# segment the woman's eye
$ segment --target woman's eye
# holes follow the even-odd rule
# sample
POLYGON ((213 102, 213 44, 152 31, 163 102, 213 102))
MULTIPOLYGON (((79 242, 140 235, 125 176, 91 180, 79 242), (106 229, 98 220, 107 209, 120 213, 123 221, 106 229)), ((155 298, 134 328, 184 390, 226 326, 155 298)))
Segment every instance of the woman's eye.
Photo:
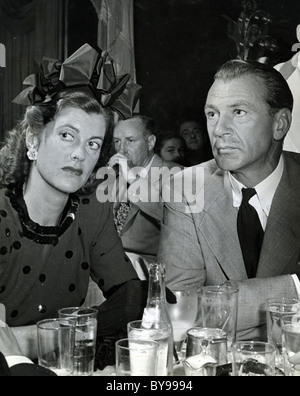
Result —
POLYGON ((66 141, 70 141, 70 142, 74 140, 74 137, 71 133, 67 132, 62 132, 60 135, 62 139, 66 141))
POLYGON ((101 149, 101 145, 99 143, 91 141, 90 143, 89 141, 89 146, 91 150, 96 151, 100 150, 101 149))

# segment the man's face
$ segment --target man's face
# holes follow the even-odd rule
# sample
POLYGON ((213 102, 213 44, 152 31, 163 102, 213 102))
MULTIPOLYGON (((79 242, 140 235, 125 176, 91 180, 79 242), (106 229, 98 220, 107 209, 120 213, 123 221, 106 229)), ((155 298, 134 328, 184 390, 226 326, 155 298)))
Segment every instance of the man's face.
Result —
POLYGON ((114 139, 115 149, 118 154, 124 155, 127 158, 129 167, 142 167, 146 166, 149 160, 150 155, 153 148, 148 138, 145 137, 143 133, 143 126, 141 121, 137 119, 129 119, 131 120, 121 121, 116 125, 114 132, 114 139))
POLYGON ((196 121, 187 121, 189 122, 184 122, 180 127, 180 135, 182 136, 186 143, 187 148, 191 150, 199 150, 203 148, 204 144, 204 136, 199 125, 196 121))
POLYGON ((251 76, 243 76, 243 78, 239 78, 229 81, 219 79, 215 81, 209 92, 205 109, 207 119, 208 131, 215 159, 221 169, 239 173, 240 172, 251 175, 251 172, 256 172, 267 163, 273 150, 273 132, 274 116, 270 115, 268 106, 264 98, 264 88, 262 86, 262 82, 251 76))

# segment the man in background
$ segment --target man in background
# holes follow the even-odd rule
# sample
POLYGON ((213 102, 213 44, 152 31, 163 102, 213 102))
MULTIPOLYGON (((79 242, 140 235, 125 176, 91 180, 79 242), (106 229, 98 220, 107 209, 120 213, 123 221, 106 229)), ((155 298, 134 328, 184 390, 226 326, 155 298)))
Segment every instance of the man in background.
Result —
POLYGON ((142 265, 145 270, 146 263, 156 262, 160 231, 164 208, 161 193, 162 186, 160 181, 163 175, 179 172, 183 167, 171 162, 163 160, 154 151, 158 131, 154 119, 141 115, 136 115, 132 118, 118 123, 114 131, 114 141, 116 154, 110 159, 109 166, 117 170, 120 178, 127 181, 126 191, 118 191, 117 197, 119 201, 115 203, 115 223, 127 254, 130 258, 141 278, 138 266, 142 265))

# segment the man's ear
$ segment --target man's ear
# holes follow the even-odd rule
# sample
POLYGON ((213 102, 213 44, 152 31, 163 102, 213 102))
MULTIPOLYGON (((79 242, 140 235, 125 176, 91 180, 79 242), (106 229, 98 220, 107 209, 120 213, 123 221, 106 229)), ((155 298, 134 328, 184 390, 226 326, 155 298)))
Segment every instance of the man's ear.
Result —
POLYGON ((156 143, 156 136, 154 135, 152 135, 148 137, 148 147, 149 151, 153 151, 156 143))
POLYGON ((274 117, 273 132, 273 136, 275 141, 280 141, 284 139, 290 129, 292 121, 292 116, 291 111, 287 108, 285 108, 280 110, 276 113, 274 117))
POLYGON ((300 23, 297 27, 296 33, 298 41, 300 42, 300 23))

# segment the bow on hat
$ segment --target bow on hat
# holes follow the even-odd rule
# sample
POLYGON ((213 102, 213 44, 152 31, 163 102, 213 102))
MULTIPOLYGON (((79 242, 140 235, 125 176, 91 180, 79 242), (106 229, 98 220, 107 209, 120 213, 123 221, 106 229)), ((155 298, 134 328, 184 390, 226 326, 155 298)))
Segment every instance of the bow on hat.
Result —
POLYGON ((88 87, 100 104, 104 107, 110 107, 120 115, 124 119, 131 117, 138 100, 141 86, 133 83, 129 83, 130 78, 130 74, 119 76, 116 73, 114 62, 106 50, 101 53, 86 43, 63 63, 58 60, 43 57, 41 64, 41 72, 31 75, 24 80, 23 84, 29 86, 14 99, 14 103, 22 105, 34 105, 45 104, 51 101, 60 92, 71 88, 80 90, 88 87))

